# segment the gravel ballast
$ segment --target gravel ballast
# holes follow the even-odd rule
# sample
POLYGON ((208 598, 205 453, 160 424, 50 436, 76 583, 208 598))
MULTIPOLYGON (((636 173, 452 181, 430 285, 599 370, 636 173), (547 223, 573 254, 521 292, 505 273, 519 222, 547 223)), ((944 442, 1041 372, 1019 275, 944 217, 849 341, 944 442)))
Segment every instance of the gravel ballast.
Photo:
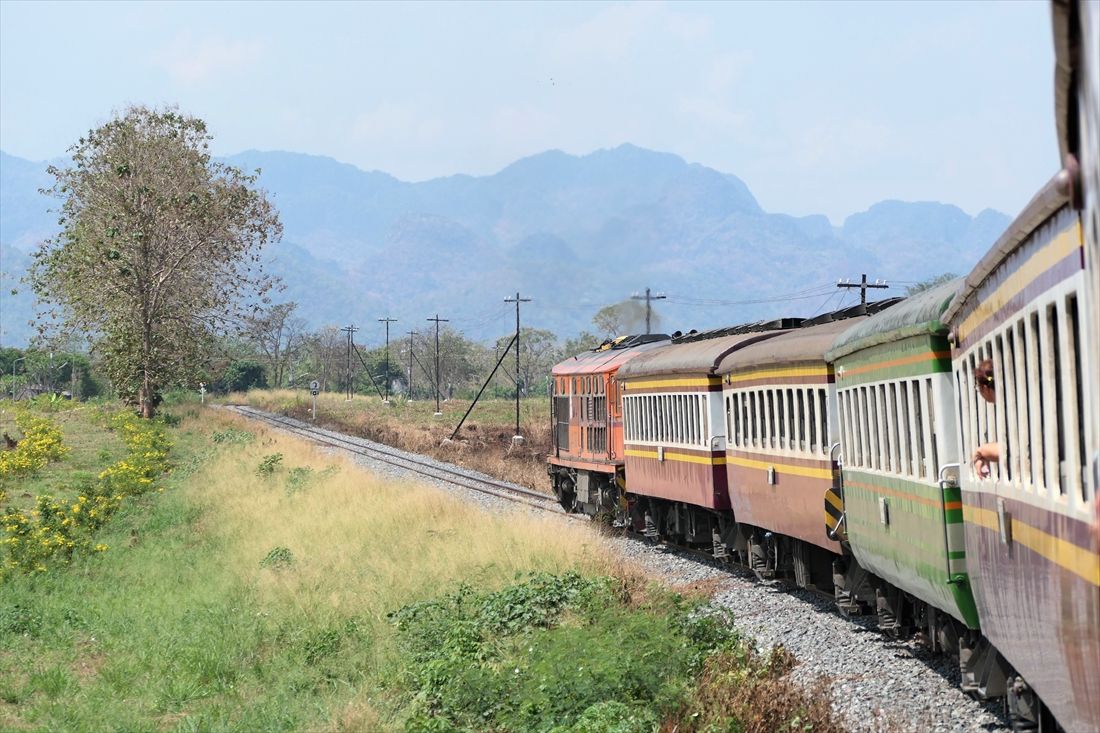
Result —
MULTIPOLYGON (((763 653, 781 643, 800 662, 791 673, 794 680, 808 686, 824 677, 829 683, 835 711, 851 731, 930 731, 1010 733, 999 703, 983 705, 959 691, 957 667, 952 661, 929 653, 917 643, 889 639, 876 631, 874 619, 843 619, 827 599, 779 581, 759 581, 749 572, 720 565, 699 556, 631 537, 604 537, 622 556, 673 587, 705 583, 715 591, 711 603, 732 610, 738 627, 763 653)), ((327 450, 345 455, 363 468, 384 477, 433 485, 490 512, 531 511, 509 501, 458 486, 328 445, 327 450)), ((492 478, 479 473, 341 433, 317 428, 307 423, 276 416, 301 427, 369 448, 376 448, 459 471, 476 478, 492 478)))

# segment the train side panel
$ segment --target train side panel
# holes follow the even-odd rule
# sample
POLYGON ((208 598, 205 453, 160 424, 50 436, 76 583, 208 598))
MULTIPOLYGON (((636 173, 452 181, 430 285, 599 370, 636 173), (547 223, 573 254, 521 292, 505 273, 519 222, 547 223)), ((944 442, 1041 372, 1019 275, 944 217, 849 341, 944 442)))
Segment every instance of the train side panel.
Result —
POLYGON ((1095 529, 1097 496, 1086 466, 1097 442, 1084 405, 1096 398, 1097 367, 1084 361, 1087 340, 1096 338, 1096 325, 1086 318, 1082 228, 1078 212, 1070 207, 1063 183, 1057 178, 1038 195, 971 274, 948 314, 957 342, 953 365, 958 400, 960 444, 964 455, 970 455, 982 444, 997 444, 1000 455, 988 476, 980 476, 970 463, 962 468, 963 510, 968 562, 983 632, 1068 730, 1100 730, 1100 550, 1095 529), (991 405, 976 394, 974 371, 988 359, 993 364, 996 398, 991 405))

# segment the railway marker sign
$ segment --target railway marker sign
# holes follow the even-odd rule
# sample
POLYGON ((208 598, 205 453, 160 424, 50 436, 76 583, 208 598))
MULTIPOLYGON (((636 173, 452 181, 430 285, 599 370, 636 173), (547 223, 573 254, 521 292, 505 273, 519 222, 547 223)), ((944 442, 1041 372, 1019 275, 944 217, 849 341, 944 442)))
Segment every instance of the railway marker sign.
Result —
POLYGON ((316 419, 317 395, 319 394, 319 382, 315 380, 310 381, 310 390, 312 397, 312 420, 315 421, 316 419))

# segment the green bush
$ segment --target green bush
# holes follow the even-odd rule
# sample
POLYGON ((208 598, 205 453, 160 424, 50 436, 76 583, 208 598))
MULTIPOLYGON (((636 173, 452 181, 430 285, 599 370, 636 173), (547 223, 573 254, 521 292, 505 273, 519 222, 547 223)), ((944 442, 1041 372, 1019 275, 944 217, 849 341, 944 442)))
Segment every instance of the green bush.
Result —
POLYGON ((465 586, 443 598, 404 607, 392 615, 404 655, 403 679, 409 690, 412 713, 405 730, 422 733, 494 730, 539 733, 647 733, 655 729, 660 718, 683 707, 704 660, 713 653, 731 648, 738 643, 728 616, 715 612, 708 615, 673 594, 653 591, 654 600, 641 609, 628 606, 610 578, 589 579, 572 573, 558 576, 540 574, 496 592, 480 594, 465 586))

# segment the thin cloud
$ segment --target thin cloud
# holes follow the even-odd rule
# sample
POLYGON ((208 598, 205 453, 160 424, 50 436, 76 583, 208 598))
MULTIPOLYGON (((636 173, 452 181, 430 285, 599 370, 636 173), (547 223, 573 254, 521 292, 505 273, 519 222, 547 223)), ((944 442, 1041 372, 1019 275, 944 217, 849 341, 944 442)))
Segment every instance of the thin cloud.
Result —
POLYGON ((264 54, 264 44, 258 40, 230 39, 211 37, 195 39, 188 32, 177 36, 157 60, 177 82, 187 85, 196 85, 221 76, 241 73, 257 67, 264 54))
POLYGON ((670 37, 686 43, 694 42, 710 33, 712 23, 706 17, 692 15, 674 10, 664 3, 652 2, 610 5, 584 22, 556 36, 549 43, 551 53, 559 59, 587 59, 596 58, 608 61, 618 61, 627 58, 632 53, 640 51, 656 37, 670 37))

